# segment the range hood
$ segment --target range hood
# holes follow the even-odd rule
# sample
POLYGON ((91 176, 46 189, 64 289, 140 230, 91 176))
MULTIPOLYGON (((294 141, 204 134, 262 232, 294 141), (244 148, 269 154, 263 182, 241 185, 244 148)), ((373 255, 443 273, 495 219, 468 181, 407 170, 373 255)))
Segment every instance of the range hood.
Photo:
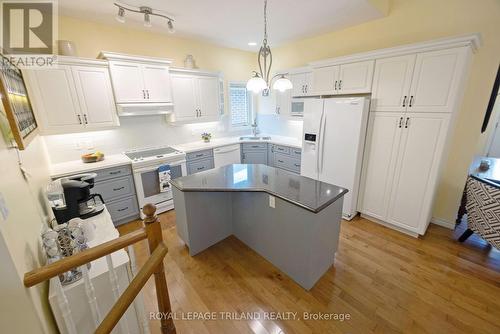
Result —
POLYGON ((119 116, 136 116, 159 115, 165 115, 173 113, 173 103, 123 103, 121 104, 117 104, 117 110, 119 116))

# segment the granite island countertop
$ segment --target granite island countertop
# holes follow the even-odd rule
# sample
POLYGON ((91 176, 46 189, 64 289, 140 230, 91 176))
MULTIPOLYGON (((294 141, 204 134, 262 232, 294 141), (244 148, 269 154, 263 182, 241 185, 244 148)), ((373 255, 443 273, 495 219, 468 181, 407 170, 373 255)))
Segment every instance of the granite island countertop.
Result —
POLYGON ((235 164, 209 170, 195 174, 174 179, 170 183, 180 191, 187 192, 264 192, 277 197, 315 213, 319 212, 346 194, 348 190, 344 188, 319 181, 269 166, 260 164, 235 164))

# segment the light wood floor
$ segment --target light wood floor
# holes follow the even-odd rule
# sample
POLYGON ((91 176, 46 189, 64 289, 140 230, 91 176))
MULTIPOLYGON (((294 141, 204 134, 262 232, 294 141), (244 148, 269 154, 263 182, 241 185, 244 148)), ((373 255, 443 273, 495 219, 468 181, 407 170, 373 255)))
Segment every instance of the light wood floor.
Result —
MULTIPOLYGON (((230 237, 194 257, 190 256, 175 232, 175 212, 160 215, 164 235, 169 251, 165 261, 172 309, 180 317, 188 312, 259 312, 263 319, 264 312, 297 312, 300 317, 304 312, 350 314, 350 320, 265 320, 241 321, 215 320, 197 321, 175 320, 178 333, 406 333, 500 333, 500 253, 474 235, 462 245, 455 240, 462 230, 452 231, 432 224, 424 238, 415 239, 360 218, 342 223, 340 243, 334 266, 320 280, 311 291, 307 292, 268 262, 234 237, 230 237)), ((153 284, 151 280, 144 290, 147 311, 157 311, 153 284)), ((135 247, 139 265, 143 264, 147 256, 146 243, 139 243, 135 247)), ((138 221, 119 228, 121 233, 126 233, 140 226, 138 221)), ((153 333, 159 333, 157 321, 151 321, 153 333)))

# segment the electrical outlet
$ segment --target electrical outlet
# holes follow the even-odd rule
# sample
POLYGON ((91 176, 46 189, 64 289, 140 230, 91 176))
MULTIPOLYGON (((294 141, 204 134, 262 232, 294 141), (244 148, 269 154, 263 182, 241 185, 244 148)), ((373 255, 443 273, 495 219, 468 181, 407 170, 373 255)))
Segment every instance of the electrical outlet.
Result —
POLYGON ((269 205, 271 208, 275 208, 275 197, 271 195, 269 195, 269 205))

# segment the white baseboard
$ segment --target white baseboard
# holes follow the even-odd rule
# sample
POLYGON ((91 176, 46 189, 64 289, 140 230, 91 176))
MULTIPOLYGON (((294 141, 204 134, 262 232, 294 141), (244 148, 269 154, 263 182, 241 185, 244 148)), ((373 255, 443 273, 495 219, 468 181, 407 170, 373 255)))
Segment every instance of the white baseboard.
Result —
POLYGON ((455 222, 451 222, 441 219, 433 217, 431 220, 431 223, 437 225, 447 228, 452 230, 455 229, 455 222))

